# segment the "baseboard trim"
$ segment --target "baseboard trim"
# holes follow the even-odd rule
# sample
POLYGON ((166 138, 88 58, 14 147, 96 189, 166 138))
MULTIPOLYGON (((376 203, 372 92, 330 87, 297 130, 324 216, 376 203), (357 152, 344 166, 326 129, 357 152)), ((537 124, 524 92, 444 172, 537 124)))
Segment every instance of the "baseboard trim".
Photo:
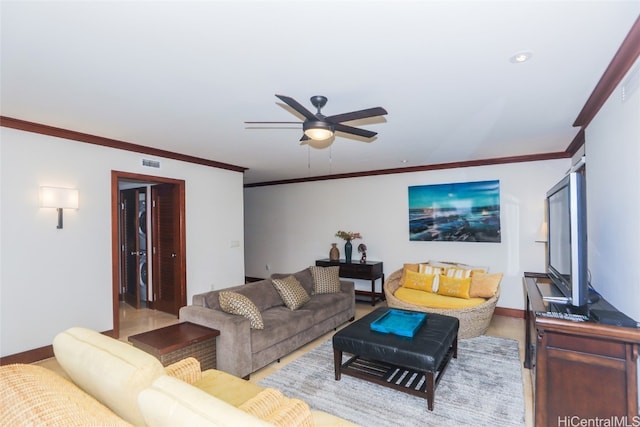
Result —
MULTIPOLYGON (((48 345, 46 346, 11 355, 0 357, 0 366, 20 363, 25 364, 29 364, 54 357, 54 353, 52 345, 48 345)), ((115 338, 114 335, 113 330, 103 331, 102 334, 115 338)))
POLYGON ((525 314, 524 310, 507 308, 497 307, 496 307, 494 311, 494 314, 508 317, 520 318, 524 318, 524 314, 525 314))
POLYGON ((19 363, 24 364, 30 364, 42 360, 54 357, 54 354, 52 344, 47 346, 3 357, 0 358, 0 366, 19 363))

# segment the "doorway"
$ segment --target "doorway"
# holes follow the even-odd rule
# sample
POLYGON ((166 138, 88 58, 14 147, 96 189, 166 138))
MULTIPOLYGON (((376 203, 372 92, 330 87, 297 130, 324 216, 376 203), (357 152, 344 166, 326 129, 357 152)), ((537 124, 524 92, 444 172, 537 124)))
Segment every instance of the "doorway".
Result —
POLYGON ((146 307, 172 314, 177 316, 179 308, 186 305, 185 181, 124 172, 112 171, 112 257, 113 335, 119 338, 120 326, 119 312, 120 301, 124 300, 134 308, 146 307))

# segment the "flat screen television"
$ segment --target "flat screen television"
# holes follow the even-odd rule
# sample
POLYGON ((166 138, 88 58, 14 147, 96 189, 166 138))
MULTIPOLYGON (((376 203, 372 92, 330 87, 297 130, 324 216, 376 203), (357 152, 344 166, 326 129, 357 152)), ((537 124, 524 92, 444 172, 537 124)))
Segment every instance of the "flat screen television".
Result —
POLYGON ((547 239, 547 273, 550 278, 572 306, 583 306, 589 303, 589 286, 587 260, 586 195, 585 178, 583 174, 578 172, 571 172, 546 193, 548 230, 547 239))

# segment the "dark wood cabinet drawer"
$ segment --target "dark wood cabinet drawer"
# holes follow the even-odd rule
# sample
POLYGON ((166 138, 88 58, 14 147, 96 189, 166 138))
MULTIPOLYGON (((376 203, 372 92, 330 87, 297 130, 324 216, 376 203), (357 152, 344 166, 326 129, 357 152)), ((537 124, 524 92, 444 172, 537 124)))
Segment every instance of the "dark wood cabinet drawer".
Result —
POLYGON ((368 261, 362 264, 358 261, 349 263, 344 262, 344 260, 334 261, 326 259, 316 260, 316 266, 326 267, 333 266, 339 266, 339 276, 345 278, 367 280, 371 281, 371 291, 367 291, 355 290, 356 295, 363 295, 371 297, 372 306, 377 299, 382 300, 384 296, 383 292, 377 292, 375 289, 375 282, 378 278, 384 283, 383 263, 379 261, 368 261))

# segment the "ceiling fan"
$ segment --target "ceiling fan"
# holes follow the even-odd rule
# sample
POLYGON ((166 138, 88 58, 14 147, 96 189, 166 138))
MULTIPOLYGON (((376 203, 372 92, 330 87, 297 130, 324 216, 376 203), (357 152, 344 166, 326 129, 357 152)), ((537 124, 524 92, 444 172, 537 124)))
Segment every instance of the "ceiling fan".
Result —
MULTIPOLYGON (((309 140, 320 141, 325 140, 333 136, 336 131, 363 137, 368 138, 374 137, 378 133, 371 131, 342 124, 345 122, 377 116, 386 115, 387 111, 381 107, 377 107, 335 115, 330 116, 326 116, 321 113, 321 110, 325 105, 328 99, 324 96, 317 95, 310 98, 311 104, 317 108, 317 113, 313 113, 291 97, 276 94, 277 97, 300 114, 306 118, 302 124, 304 133, 300 141, 304 142, 309 140)), ((247 124, 270 124, 299 123, 297 122, 257 122, 244 122, 247 124)))

